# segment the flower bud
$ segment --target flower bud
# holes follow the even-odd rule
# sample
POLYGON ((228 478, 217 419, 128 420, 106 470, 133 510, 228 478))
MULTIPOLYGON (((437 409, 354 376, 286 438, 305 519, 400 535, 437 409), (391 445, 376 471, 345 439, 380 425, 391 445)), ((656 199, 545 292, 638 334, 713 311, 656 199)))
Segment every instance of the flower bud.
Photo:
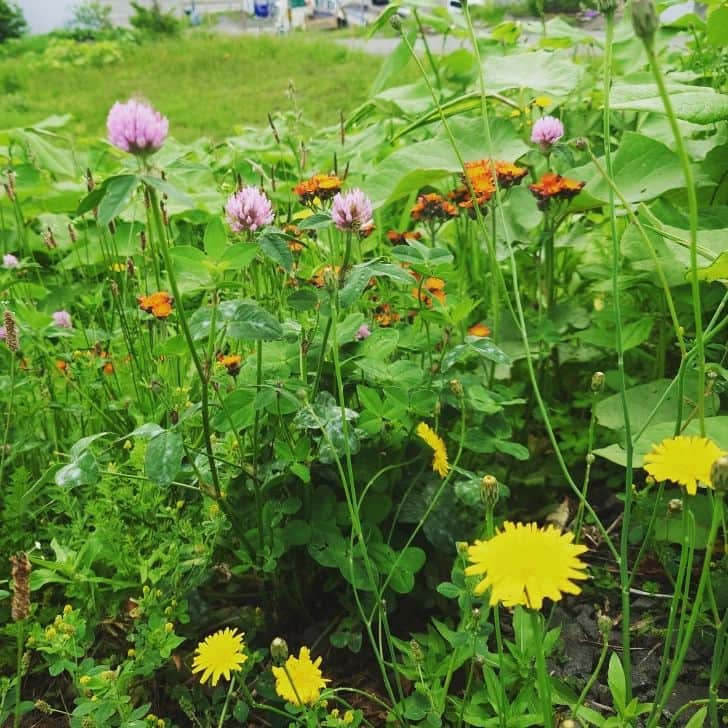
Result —
POLYGON ((596 393, 603 391, 605 383, 605 375, 602 371, 598 371, 593 374, 591 381, 591 390, 596 393))
POLYGON ((613 15, 618 5, 617 0, 597 0, 597 6, 600 12, 606 16, 613 15))
POLYGON ((611 633, 613 625, 612 619, 607 615, 599 612, 597 619, 597 627, 599 631, 603 636, 608 637, 611 633))
POLYGON ((20 552, 10 558, 12 569, 12 582, 13 595, 11 605, 11 618, 16 622, 24 620, 30 614, 30 598, 29 577, 31 569, 31 564, 26 552, 20 552))
POLYGON ((724 493, 728 490, 728 455, 723 455, 714 462, 711 468, 710 477, 712 486, 717 492, 724 493))
POLYGON ((559 725, 559 728, 578 728, 576 722, 571 719, 565 719, 567 720, 563 720, 559 725))
POLYGON ((420 646, 418 642, 414 639, 409 642, 413 657, 416 662, 422 662, 424 659, 424 655, 420 646))
POLYGON ((481 498, 486 505, 492 508, 496 505, 499 496, 498 481, 493 475, 485 475, 481 481, 481 498))
POLYGON ((588 466, 589 465, 593 465, 596 459, 595 455, 592 453, 588 453, 586 456, 585 460, 588 466))
POLYGON ((456 549, 458 554, 462 556, 467 556, 469 545, 467 542, 462 541, 458 541, 456 544, 456 549))
POLYGON ((282 664, 287 660, 289 653, 288 646, 285 640, 280 637, 275 637, 271 643, 270 648, 271 657, 275 663, 282 664))
POLYGON ((401 33, 402 29, 402 23, 401 19, 398 14, 395 13, 389 20, 390 25, 397 33, 401 33))
POLYGON ((462 384, 459 379, 452 379, 449 383, 450 388, 453 394, 459 399, 464 396, 464 392, 462 384))
POLYGON ((655 32, 659 26, 659 21, 655 7, 654 0, 632 0, 632 22, 635 33, 645 44, 651 45, 654 39, 655 32))
POLYGON ((678 498, 672 498, 668 503, 668 510, 669 514, 677 514, 683 511, 683 503, 682 499, 678 498))

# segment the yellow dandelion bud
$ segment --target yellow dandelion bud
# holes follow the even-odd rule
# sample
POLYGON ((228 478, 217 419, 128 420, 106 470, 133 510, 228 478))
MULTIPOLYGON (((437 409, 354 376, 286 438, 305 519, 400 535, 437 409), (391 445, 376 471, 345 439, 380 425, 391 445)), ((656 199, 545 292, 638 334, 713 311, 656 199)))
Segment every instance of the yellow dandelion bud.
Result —
POLYGON ((70 604, 66 604, 63 609, 63 614, 66 615, 71 614, 69 613, 73 612, 73 608, 70 604))
POLYGON ((91 677, 87 675, 84 675, 80 677, 79 681, 80 685, 84 686, 88 685, 91 681, 91 677))
POLYGON ((438 473, 441 477, 445 477, 449 471, 449 465, 447 451, 445 444, 441 437, 426 423, 422 422, 416 427, 416 433, 433 451, 432 470, 438 473))
POLYGON ((127 657, 131 658, 135 658, 137 653, 135 652, 137 651, 133 648, 131 648, 127 650, 127 657))
POLYGON ((50 626, 50 627, 46 628, 45 633, 46 637, 50 640, 52 640, 57 635, 57 631, 54 627, 50 626))
POLYGON ((344 724, 349 724, 353 723, 354 719, 354 713, 352 710, 348 710, 344 713, 343 720, 344 724))
POLYGON ((166 622, 164 628, 165 628, 165 632, 170 633, 172 633, 174 629, 174 624, 170 622, 166 622))

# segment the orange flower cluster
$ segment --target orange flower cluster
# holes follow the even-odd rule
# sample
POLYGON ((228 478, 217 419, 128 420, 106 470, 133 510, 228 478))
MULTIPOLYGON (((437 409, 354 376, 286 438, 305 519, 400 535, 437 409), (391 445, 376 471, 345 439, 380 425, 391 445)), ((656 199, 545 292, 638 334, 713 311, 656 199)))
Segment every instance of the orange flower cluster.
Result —
POLYGON ((539 208, 543 210, 547 208, 549 203, 552 199, 569 200, 579 194, 586 183, 563 177, 557 174, 549 172, 544 174, 537 183, 528 187, 537 199, 539 208))
POLYGON ((240 355, 232 355, 219 352, 216 357, 217 362, 227 369, 227 372, 230 376, 235 377, 239 374, 242 358, 240 355))
POLYGON ((308 204, 312 202, 317 198, 322 201, 332 199, 341 189, 343 182, 338 176, 334 175, 316 174, 309 179, 301 182, 294 187, 293 190, 303 204, 308 204))
POLYGON ((155 316, 158 319, 165 319, 172 313, 173 300, 167 292, 156 292, 146 296, 141 296, 137 297, 140 309, 155 316))
POLYGON ((388 327, 400 320, 400 315, 396 313, 391 305, 387 303, 382 303, 375 308, 374 319, 381 327, 388 327))
MULTIPOLYGON (((434 277, 426 278, 421 287, 416 287, 412 289, 412 295, 430 309, 432 306, 432 297, 437 298, 440 303, 444 305, 446 302, 445 281, 440 278, 434 277), (426 295, 425 291, 431 295, 426 295)), ((415 276, 417 277, 419 281, 419 276, 415 276)))
POLYGON ((411 215, 414 220, 421 221, 437 221, 442 222, 453 217, 457 216, 458 212, 455 206, 438 193, 426 193, 428 194, 419 195, 416 202, 411 211, 411 215))
POLYGON ((527 169, 506 161, 481 159, 473 162, 466 162, 465 167, 466 174, 462 176, 463 184, 450 193, 449 198, 462 208, 473 209, 474 201, 483 212, 487 211, 483 208, 495 192, 496 186, 496 179, 500 189, 506 189, 519 183, 527 175, 527 169), (471 188, 475 195, 475 202, 471 197, 471 188))
POLYGON ((325 265, 317 272, 314 275, 308 282, 312 285, 318 288, 323 288, 326 284, 328 277, 333 276, 338 277, 340 270, 340 266, 325 265))
POLYGON ((386 236, 390 243, 395 246, 398 245, 408 245, 410 240, 420 241, 423 235, 418 231, 405 231, 401 233, 395 230, 391 230, 387 232, 386 236))
POLYGON ((487 337, 491 335, 491 330, 488 326, 481 322, 479 322, 468 328, 468 334, 472 336, 481 337, 487 337))

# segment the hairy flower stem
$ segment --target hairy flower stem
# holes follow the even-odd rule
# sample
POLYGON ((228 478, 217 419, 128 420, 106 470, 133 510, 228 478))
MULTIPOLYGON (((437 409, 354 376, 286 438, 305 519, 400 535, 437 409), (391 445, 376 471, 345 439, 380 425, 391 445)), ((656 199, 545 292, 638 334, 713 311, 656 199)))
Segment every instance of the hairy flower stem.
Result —
MULTIPOLYGON (((617 229, 614 188, 608 186, 608 199, 612 253, 611 280, 615 328, 615 344, 619 382, 619 394, 624 424, 626 465, 625 472, 624 507, 620 538, 619 574, 620 578, 622 618, 622 664, 625 676, 626 703, 632 700, 630 610, 629 536, 631 525, 631 514, 633 503, 633 453, 634 449, 628 404, 626 375, 624 361, 623 322, 621 310, 621 294, 619 280, 621 261, 621 251, 619 234, 617 229)), ((605 13, 606 29, 603 75, 604 95, 603 124, 604 149, 606 172, 610 179, 614 178, 611 149, 610 97, 612 78, 612 49, 614 30, 614 12, 605 13)))
POLYGON ((210 423, 209 406, 209 393, 208 389, 209 373, 203 365, 200 359, 187 321, 181 296, 172 265, 160 212, 159 202, 154 188, 148 184, 146 188, 149 196, 151 215, 155 229, 155 235, 164 263, 171 289, 177 304, 176 310, 182 331, 201 385, 201 411, 205 444, 205 449, 209 465, 215 493, 218 501, 222 501, 218 472, 212 445, 212 431, 210 423))
POLYGON ((538 689, 542 705, 543 719, 542 725, 546 728, 553 728, 553 710, 550 679, 548 673, 543 646, 543 640, 544 622, 541 614, 538 610, 527 609, 533 636, 533 648, 535 655, 538 689))
POLYGON ((683 171, 687 195, 690 232, 690 274, 695 333, 695 342, 697 350, 697 370, 698 374, 697 391, 697 411, 701 436, 705 436, 705 397, 706 365, 702 319, 702 309, 700 295, 700 283, 698 277, 698 243, 697 239, 698 223, 698 208, 696 187, 690 161, 672 104, 655 51, 653 38, 643 38, 643 42, 653 76, 669 122, 683 171))
POLYGON ((690 644, 697 621, 702 609, 703 598, 710 575, 710 565, 718 530, 723 521, 724 507, 724 492, 716 491, 712 511, 712 519, 699 581, 693 602, 690 617, 680 641, 676 648, 676 654, 671 664, 668 677, 661 691, 657 694, 655 702, 647 724, 647 728, 656 728, 661 719, 664 706, 671 695, 678 678, 690 644))

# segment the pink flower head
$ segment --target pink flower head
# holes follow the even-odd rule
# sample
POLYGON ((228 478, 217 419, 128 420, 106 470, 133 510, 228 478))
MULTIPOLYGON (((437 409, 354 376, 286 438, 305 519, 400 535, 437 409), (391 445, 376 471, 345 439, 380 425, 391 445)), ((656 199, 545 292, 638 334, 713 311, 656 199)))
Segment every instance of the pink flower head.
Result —
POLYGON ((52 316, 54 325, 60 328, 72 328, 72 322, 70 314, 64 310, 53 312, 52 316))
POLYGON ((531 137, 531 141, 540 145, 542 149, 547 150, 564 136, 565 131, 562 122, 556 118, 551 116, 544 116, 536 121, 533 127, 531 137))
POLYGON ((116 102, 110 110, 107 119, 108 140, 115 146, 123 151, 142 156, 154 153, 161 147, 167 136, 169 127, 168 119, 145 103, 132 99, 124 103, 116 102))
POLYGON ((371 335, 371 331, 367 324, 362 324, 356 332, 355 337, 357 341, 361 341, 367 338, 371 335))
POLYGON ((359 189, 355 188, 343 194, 337 193, 333 199, 331 211, 333 220, 337 228, 343 231, 359 231, 373 225, 372 216, 373 212, 371 200, 359 189))
POLYGON ((19 267, 19 259, 14 255, 9 253, 4 255, 3 256, 3 267, 7 269, 11 269, 19 267))
POLYGON ((262 226, 269 224, 273 221, 273 213, 271 203, 267 196, 257 188, 253 186, 248 186, 241 189, 229 197, 226 206, 226 217, 231 229, 235 232, 253 232, 262 226))

